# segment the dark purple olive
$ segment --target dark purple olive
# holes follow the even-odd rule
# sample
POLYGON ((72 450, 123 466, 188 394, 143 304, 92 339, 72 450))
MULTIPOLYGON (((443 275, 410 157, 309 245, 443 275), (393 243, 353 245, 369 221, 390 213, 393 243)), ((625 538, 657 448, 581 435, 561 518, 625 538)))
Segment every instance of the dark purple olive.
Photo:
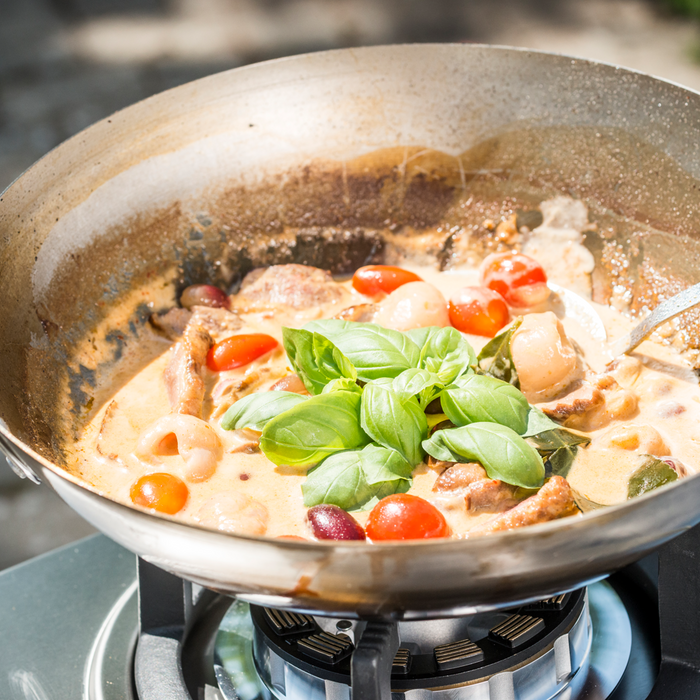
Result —
POLYGON ((213 308, 229 308, 229 299, 224 292, 218 288, 212 285, 191 285, 182 292, 180 299, 181 306, 190 310, 194 306, 205 306, 213 308))
POLYGON ((353 517, 336 505, 321 504, 311 507, 307 513, 307 520, 315 537, 324 540, 365 540, 365 534, 363 529, 353 517))

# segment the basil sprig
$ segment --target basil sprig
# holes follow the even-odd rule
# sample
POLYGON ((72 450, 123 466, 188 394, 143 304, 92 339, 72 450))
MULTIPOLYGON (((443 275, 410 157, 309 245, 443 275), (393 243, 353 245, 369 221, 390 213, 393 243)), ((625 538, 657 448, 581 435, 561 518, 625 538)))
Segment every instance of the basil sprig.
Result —
POLYGON ((269 460, 278 465, 306 467, 316 464, 332 454, 364 446, 369 442, 369 438, 362 429, 360 423, 360 411, 361 395, 353 391, 336 391, 312 397, 300 403, 269 421, 264 427, 259 446, 269 460))
POLYGON ((478 358, 491 364, 479 366, 473 349, 462 334, 454 328, 427 327, 403 333, 371 324, 330 319, 310 322, 302 329, 283 328, 284 343, 290 363, 313 396, 306 397, 288 392, 253 393, 230 406, 221 423, 225 430, 248 428, 261 431, 260 448, 274 464, 310 469, 303 487, 304 504, 333 503, 347 509, 371 507, 379 498, 410 488, 412 471, 428 454, 445 461, 475 460, 482 464, 490 477, 528 489, 541 487, 545 475, 544 456, 549 472, 566 474, 578 447, 589 439, 565 430, 528 402, 517 387, 517 378, 510 354, 510 339, 519 321, 487 345, 478 358), (439 397, 443 413, 427 416, 424 410, 439 397), (446 427, 428 438, 428 426, 443 422, 446 427))
POLYGON ((407 491, 411 483, 411 467, 395 450, 368 444, 363 450, 355 450, 338 453, 329 457, 309 472, 306 480, 302 486, 304 505, 308 507, 322 503, 335 504, 347 510, 372 507, 373 503, 388 495, 407 491))
POLYGON ((404 399, 384 383, 369 383, 364 387, 361 406, 361 425, 365 432, 378 444, 396 451, 413 467, 420 463, 425 455, 420 444, 427 436, 427 420, 416 399, 412 396, 404 399))
POLYGON ((463 426, 471 423, 488 422, 500 424, 509 427, 520 435, 527 429, 529 405, 523 394, 513 386, 508 383, 486 375, 469 374, 458 378, 440 394, 440 400, 443 411, 456 426, 463 426))
POLYGON ((482 465, 491 479, 497 479, 513 485, 529 489, 539 488, 544 483, 545 471, 542 459, 535 449, 514 431, 505 426, 489 422, 471 424, 461 427, 436 431, 429 440, 423 441, 423 447, 427 453, 439 460, 460 462, 469 461, 477 461, 482 465))
POLYGON ((273 418, 309 398, 292 392, 280 391, 252 393, 236 401, 226 412, 221 421, 221 427, 226 430, 237 430, 245 428, 258 431, 262 431, 265 425, 273 418))

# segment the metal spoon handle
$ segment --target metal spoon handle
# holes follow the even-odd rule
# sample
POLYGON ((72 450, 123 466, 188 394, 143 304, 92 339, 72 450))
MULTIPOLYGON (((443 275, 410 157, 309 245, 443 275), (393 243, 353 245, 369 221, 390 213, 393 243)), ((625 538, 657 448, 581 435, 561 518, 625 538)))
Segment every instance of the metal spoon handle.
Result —
POLYGON ((613 343, 612 348, 613 357, 628 353, 635 348, 653 332, 659 326, 700 303, 700 282, 658 305, 655 310, 628 334, 613 343))

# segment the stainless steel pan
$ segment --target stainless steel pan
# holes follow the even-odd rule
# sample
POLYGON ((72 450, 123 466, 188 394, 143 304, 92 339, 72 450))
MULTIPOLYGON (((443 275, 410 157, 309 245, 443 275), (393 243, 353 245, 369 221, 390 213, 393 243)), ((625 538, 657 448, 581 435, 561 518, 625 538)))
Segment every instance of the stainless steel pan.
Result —
MULTIPOLYGON (((228 284, 254 265, 295 260, 346 271, 368 259, 381 259, 387 219, 413 229, 449 224, 457 198, 484 215, 505 208, 532 208, 542 199, 560 191, 585 199, 598 226, 586 239, 597 260, 595 297, 605 302, 615 286, 627 289, 634 309, 654 305, 659 295, 697 280, 700 269, 697 216, 700 186, 700 96, 677 86, 614 67, 545 54, 484 46, 414 45, 345 50, 284 59, 219 74, 164 93, 105 119, 49 153, 0 197, 0 341, 2 445, 15 462, 49 483, 78 513, 122 545, 166 569, 213 588, 280 605, 342 613, 387 613, 416 617, 508 604, 584 584, 632 561, 700 521, 700 478, 694 477, 634 501, 577 518, 473 540, 374 545, 308 543, 226 535, 130 509, 86 488, 62 458, 61 441, 90 406, 93 382, 111 363, 76 363, 73 351, 88 339, 112 358, 137 338, 147 313, 132 290, 143 283, 173 299, 178 286, 205 279, 228 284), (120 299, 130 311, 121 325, 110 325, 106 313, 120 299)), ((686 343, 699 347, 696 315, 684 322, 686 343)), ((455 253, 455 243, 446 233, 437 252, 445 260, 455 253)))

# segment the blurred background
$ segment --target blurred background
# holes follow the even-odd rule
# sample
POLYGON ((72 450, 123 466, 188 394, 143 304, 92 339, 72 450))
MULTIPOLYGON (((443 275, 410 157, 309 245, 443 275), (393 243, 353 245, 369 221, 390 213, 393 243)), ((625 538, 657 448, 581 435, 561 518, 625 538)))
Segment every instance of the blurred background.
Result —
MULTIPOLYGON (((403 42, 479 42, 528 47, 609 62, 640 70, 700 90, 700 0, 0 0, 0 192, 47 151, 97 120, 150 95, 215 72, 286 55, 335 48, 403 42)), ((0 569, 93 532, 44 486, 36 486, 15 476, 0 456, 0 569)))

